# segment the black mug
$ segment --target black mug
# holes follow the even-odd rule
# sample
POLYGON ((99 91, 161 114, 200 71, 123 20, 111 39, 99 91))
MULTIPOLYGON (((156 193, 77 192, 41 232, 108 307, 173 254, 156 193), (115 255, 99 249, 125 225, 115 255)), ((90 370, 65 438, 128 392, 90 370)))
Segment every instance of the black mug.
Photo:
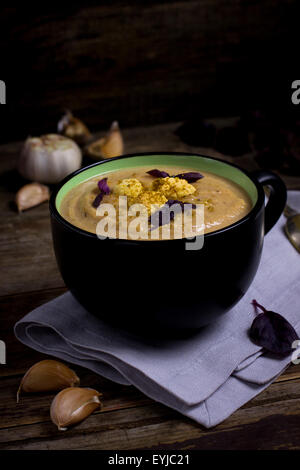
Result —
POLYGON ((137 331, 167 331, 196 329, 209 323, 232 308, 242 297, 250 286, 258 268, 262 252, 264 236, 274 225, 283 211, 286 201, 286 187, 279 177, 269 171, 258 171, 250 174, 237 166, 217 159, 201 155, 174 153, 149 153, 124 156, 99 162, 79 170, 65 178, 53 192, 50 201, 50 209, 54 248, 59 268, 66 285, 82 305, 90 312, 118 326, 133 328, 137 331), (215 173, 231 180, 243 187, 252 201, 252 209, 246 216, 229 226, 204 235, 204 246, 199 250, 186 250, 186 239, 151 241, 115 239, 102 239, 67 222, 59 212, 60 203, 67 192, 73 187, 89 178, 120 169, 146 166, 150 168, 162 167, 170 165, 215 173), (270 186, 270 195, 266 208, 263 186, 270 186))

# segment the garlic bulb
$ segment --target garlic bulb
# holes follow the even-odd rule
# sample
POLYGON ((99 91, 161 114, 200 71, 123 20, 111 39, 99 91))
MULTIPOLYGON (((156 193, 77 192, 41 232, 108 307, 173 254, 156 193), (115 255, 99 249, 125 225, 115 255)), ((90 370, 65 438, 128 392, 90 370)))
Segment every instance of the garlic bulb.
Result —
POLYGON ((67 388, 58 393, 51 404, 50 413, 51 419, 58 429, 64 431, 70 426, 81 422, 97 409, 101 407, 101 403, 99 397, 101 394, 94 389, 75 387, 73 388, 67 388))
POLYGON ((57 391, 69 387, 79 386, 80 380, 74 371, 61 362, 54 360, 43 360, 33 365, 26 373, 22 379, 17 394, 17 401, 18 403, 21 391, 28 393, 34 393, 50 391, 57 391))
POLYGON ((93 142, 87 147, 87 151, 88 155, 95 159, 103 159, 116 157, 122 155, 124 151, 124 144, 122 135, 119 128, 118 122, 114 120, 106 137, 97 140, 93 142))
POLYGON ((60 181, 66 176, 72 172, 80 168, 82 160, 82 154, 80 149, 74 141, 66 137, 55 134, 48 134, 40 137, 31 137, 26 140, 20 155, 18 163, 18 171, 24 178, 42 183, 56 183, 60 181))
POLYGON ((57 128, 59 133, 64 135, 72 139, 80 145, 85 144, 89 141, 92 135, 86 125, 79 119, 73 116, 73 115, 70 111, 66 111, 65 115, 62 117, 58 123, 58 127, 57 128))
POLYGON ((39 183, 30 183, 32 184, 27 184, 20 188, 16 194, 15 201, 19 212, 23 211, 38 205, 45 201, 49 200, 50 194, 48 187, 39 183))

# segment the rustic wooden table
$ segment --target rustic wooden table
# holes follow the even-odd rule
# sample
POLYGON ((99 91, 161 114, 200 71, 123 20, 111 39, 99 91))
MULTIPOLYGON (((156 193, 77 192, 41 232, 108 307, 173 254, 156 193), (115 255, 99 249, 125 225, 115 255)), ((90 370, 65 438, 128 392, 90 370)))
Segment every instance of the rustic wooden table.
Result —
MULTIPOLYGON (((83 386, 94 387, 104 393, 103 409, 76 427, 64 433, 57 431, 49 417, 49 406, 54 395, 23 396, 20 403, 16 405, 16 392, 22 375, 35 362, 46 357, 24 346, 15 339, 13 329, 14 323, 31 310, 63 293, 66 289, 57 268, 52 247, 47 203, 22 214, 16 212, 13 205, 14 194, 20 182, 14 167, 21 143, 13 143, 0 146, 0 212, 0 252, 1 264, 0 303, 1 307, 0 328, 0 338, 7 344, 7 365, 0 365, 0 449, 230 449, 300 449, 300 366, 291 366, 269 388, 252 400, 215 428, 208 430, 176 412, 149 399, 132 387, 120 386, 85 370, 75 367, 83 386)), ((159 150, 201 152, 205 154, 218 155, 215 151, 186 146, 174 134, 176 123, 146 128, 137 128, 124 131, 126 153, 159 150)), ((234 160, 249 168, 256 167, 250 155, 234 160)), ((299 178, 290 177, 285 180, 290 188, 300 188, 299 178)))

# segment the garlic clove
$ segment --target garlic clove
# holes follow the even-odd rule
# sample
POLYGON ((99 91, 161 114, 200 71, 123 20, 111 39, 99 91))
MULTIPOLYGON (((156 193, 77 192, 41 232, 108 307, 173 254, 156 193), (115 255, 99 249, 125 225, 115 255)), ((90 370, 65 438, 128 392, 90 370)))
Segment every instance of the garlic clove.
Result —
POLYGON ((50 415, 52 422, 57 426, 59 430, 65 430, 70 426, 77 424, 85 419, 97 409, 101 407, 101 403, 99 397, 103 395, 94 389, 75 387, 73 388, 67 388, 58 393, 51 404, 50 415))
POLYGON ((51 391, 57 391, 69 387, 79 386, 80 380, 73 370, 72 370, 64 364, 55 360, 43 360, 33 365, 26 373, 22 379, 17 394, 17 402, 19 402, 19 397, 21 392, 29 393, 33 393, 51 391))
POLYGON ((31 137, 26 140, 23 146, 18 162, 18 171, 24 178, 41 183, 56 183, 60 181, 69 174, 80 168, 82 161, 82 153, 78 145, 73 140, 61 135, 55 134, 49 134, 38 137, 31 137))
POLYGON ((73 116, 73 115, 70 111, 66 111, 65 115, 59 120, 57 128, 59 133, 64 135, 67 137, 72 139, 80 145, 86 144, 90 140, 92 136, 91 132, 89 130, 85 124, 79 119, 73 116))
POLYGON ((110 158, 122 155, 123 151, 123 140, 122 135, 119 128, 118 122, 114 121, 111 126, 110 130, 106 138, 105 137, 101 146, 101 153, 104 158, 110 158))
POLYGON ((15 201, 19 212, 29 209, 42 203, 49 200, 50 194, 48 187, 39 183, 30 183, 32 184, 27 184, 20 188, 15 197, 15 201))
POLYGON ((104 137, 93 142, 89 145, 86 147, 86 151, 87 155, 95 160, 101 160, 102 158, 101 147, 103 143, 104 139, 104 137))
POLYGON ((124 144, 122 135, 119 128, 118 122, 114 120, 106 137, 97 140, 93 142, 87 147, 87 151, 88 155, 95 159, 107 158, 111 158, 119 156, 123 154, 124 150, 124 144))

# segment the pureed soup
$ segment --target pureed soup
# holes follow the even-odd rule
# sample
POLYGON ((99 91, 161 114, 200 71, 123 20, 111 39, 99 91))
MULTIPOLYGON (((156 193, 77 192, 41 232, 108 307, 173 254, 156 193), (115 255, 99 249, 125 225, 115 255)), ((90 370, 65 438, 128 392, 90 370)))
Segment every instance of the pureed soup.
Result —
POLYGON ((109 224, 114 224, 114 230, 109 234, 114 233, 116 238, 136 238, 124 233, 121 229, 121 221, 125 211, 128 226, 142 214, 146 217, 146 223, 135 225, 141 239, 157 239, 166 238, 162 231, 168 224, 169 232, 167 239, 182 238, 191 235, 185 231, 183 226, 185 219, 182 213, 184 207, 189 215, 194 235, 215 231, 232 224, 245 216, 252 208, 251 200, 245 190, 237 184, 226 178, 206 171, 201 171, 201 174, 194 172, 194 178, 184 177, 194 171, 180 166, 163 166, 154 167, 158 171, 153 171, 153 167, 139 167, 119 170, 92 178, 72 188, 64 197, 60 206, 60 214, 70 223, 84 230, 106 236, 104 228, 99 229, 99 222, 105 217, 109 224), (201 204, 204 209, 204 217, 199 224, 196 212, 196 206, 201 204), (177 209, 169 218, 163 219, 162 215, 174 203, 177 209), (142 204, 143 211, 131 213, 131 209, 135 208, 134 204, 142 204), (182 227, 182 233, 179 238, 174 226, 178 221, 182 227), (109 212, 103 212, 109 203, 115 211, 109 212), (157 232, 156 237, 153 232, 157 232))

